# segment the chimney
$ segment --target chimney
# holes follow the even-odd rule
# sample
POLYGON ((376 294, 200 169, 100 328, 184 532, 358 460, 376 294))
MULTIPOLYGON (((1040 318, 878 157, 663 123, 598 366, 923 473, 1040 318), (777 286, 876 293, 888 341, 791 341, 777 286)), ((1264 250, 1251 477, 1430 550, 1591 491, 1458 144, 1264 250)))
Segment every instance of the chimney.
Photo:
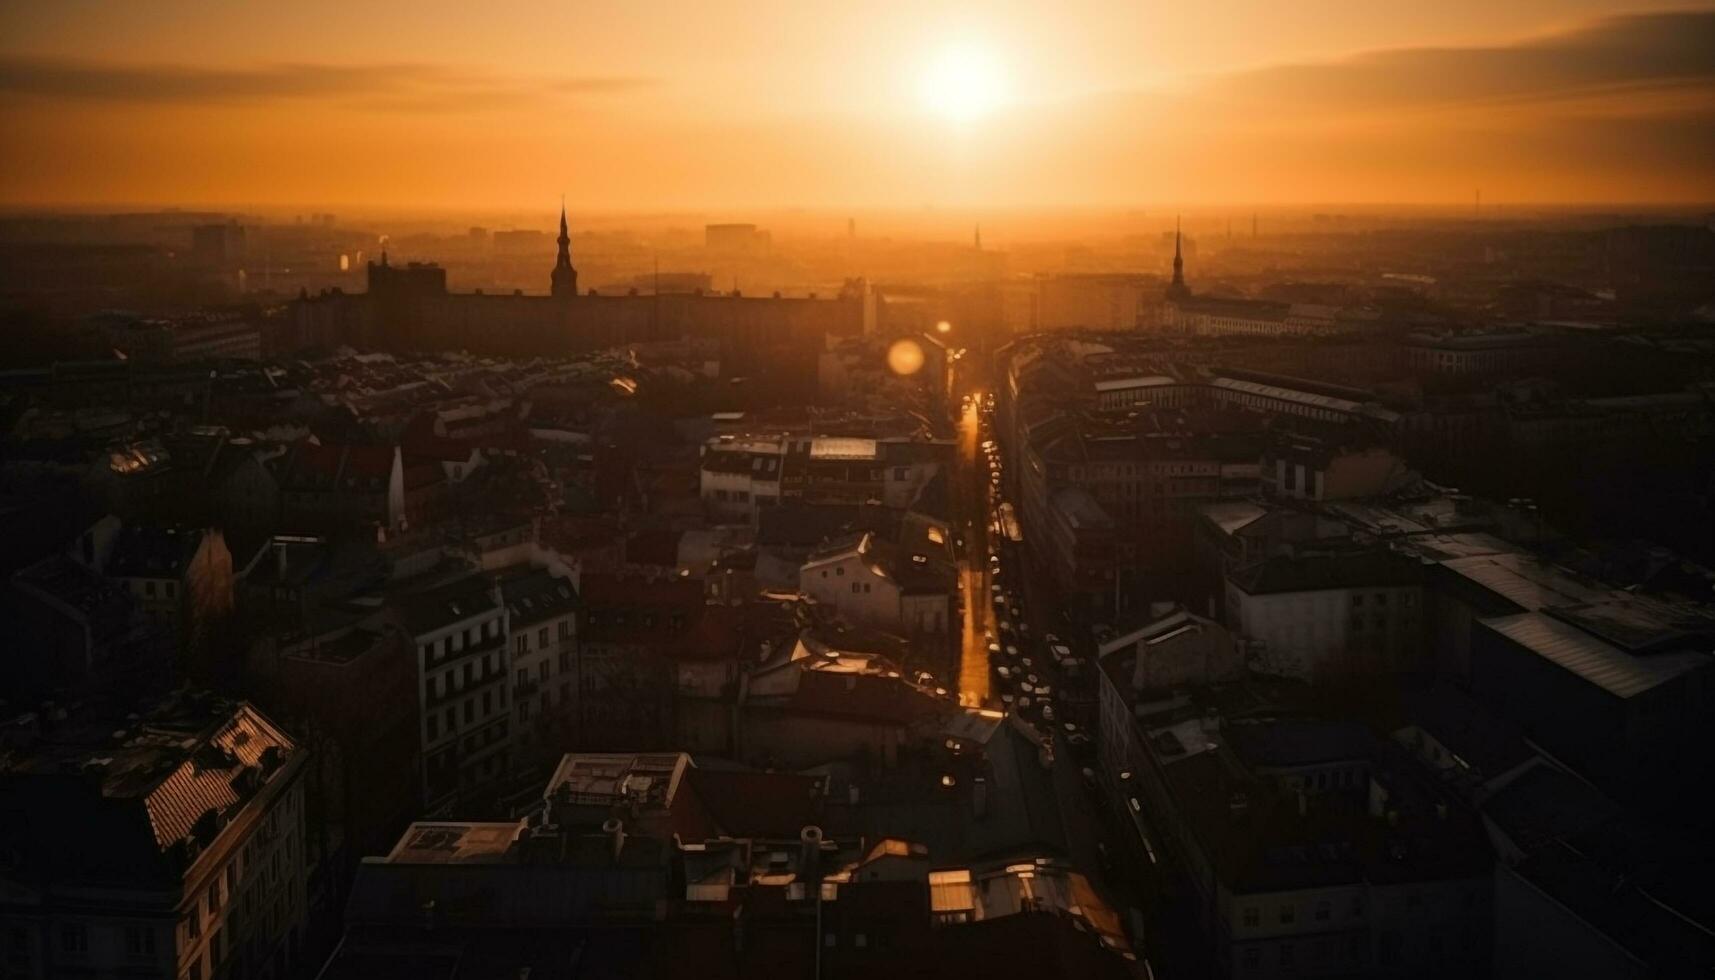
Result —
POLYGON ((974 818, 981 820, 986 816, 988 800, 988 787, 986 777, 978 774, 973 780, 971 801, 974 818))
POLYGON ((602 831, 611 838, 612 860, 617 864, 621 857, 626 836, 623 827, 623 821, 617 818, 610 818, 602 823, 602 831))
POLYGON ((806 887, 819 887, 819 873, 820 853, 823 836, 822 830, 814 825, 806 825, 800 831, 800 857, 798 875, 806 883, 806 887))

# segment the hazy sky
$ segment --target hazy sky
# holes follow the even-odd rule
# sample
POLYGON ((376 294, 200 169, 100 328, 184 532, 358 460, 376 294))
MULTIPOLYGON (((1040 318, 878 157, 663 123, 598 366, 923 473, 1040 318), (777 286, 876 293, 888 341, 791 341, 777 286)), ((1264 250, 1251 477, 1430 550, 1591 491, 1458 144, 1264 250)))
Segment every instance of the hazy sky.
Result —
POLYGON ((1443 0, 1431 4, 1368 0, 1131 0, 969 4, 922 0, 598 3, 419 0, 415 3, 0 0, 0 201, 10 204, 417 205, 434 208, 534 206, 563 192, 575 207, 602 209, 767 206, 1018 206, 1342 202, 1464 202, 1478 186, 1489 201, 1711 201, 1715 191, 1715 4, 1666 9, 1594 0, 1443 0))

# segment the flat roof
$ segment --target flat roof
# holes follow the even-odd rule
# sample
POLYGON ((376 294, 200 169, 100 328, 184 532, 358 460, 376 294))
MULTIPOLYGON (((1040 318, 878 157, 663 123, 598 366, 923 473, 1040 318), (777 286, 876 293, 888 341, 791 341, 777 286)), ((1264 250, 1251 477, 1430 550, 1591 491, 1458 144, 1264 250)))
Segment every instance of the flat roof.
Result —
POLYGON ((844 460, 872 460, 878 458, 878 441, 874 439, 824 436, 811 439, 810 454, 811 459, 844 460))
POLYGON ((1095 387, 1098 392, 1130 389, 1135 388, 1165 386, 1182 383, 1176 379, 1163 375, 1151 375, 1147 376, 1119 378, 1100 381, 1096 382, 1095 387))
POLYGON ((1481 620, 1484 625, 1517 644, 1621 698, 1630 698, 1683 675, 1705 667, 1712 662, 1709 654, 1694 651, 1672 652, 1635 656, 1611 645, 1575 626, 1543 613, 1527 612, 1481 620))
POLYGON ((387 858, 388 863, 431 864, 491 864, 505 861, 514 839, 518 836, 521 825, 516 821, 504 822, 419 822, 411 824, 387 858))
POLYGON ((1452 559, 1441 563, 1443 567, 1511 602, 1525 611, 1534 612, 1550 606, 1582 604, 1599 601, 1609 595, 1607 589, 1584 583, 1565 570, 1532 557, 1514 552, 1501 553, 1452 559))

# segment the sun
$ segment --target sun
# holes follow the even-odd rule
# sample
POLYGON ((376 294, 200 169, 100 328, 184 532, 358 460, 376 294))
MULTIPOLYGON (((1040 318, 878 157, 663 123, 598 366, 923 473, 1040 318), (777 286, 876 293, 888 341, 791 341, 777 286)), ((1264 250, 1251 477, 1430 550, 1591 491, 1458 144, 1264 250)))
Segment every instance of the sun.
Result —
POLYGON ((924 106, 930 113, 952 122, 969 123, 990 115, 1005 103, 1009 92, 1003 64, 995 52, 981 45, 967 43, 950 46, 937 53, 928 64, 921 80, 920 95, 924 106))

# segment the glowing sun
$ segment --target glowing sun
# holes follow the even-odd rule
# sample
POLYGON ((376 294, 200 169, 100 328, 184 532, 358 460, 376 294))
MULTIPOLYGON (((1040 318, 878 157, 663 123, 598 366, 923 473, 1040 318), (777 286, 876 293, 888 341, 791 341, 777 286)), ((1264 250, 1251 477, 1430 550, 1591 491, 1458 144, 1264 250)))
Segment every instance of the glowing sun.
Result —
POLYGON ((953 122, 968 123, 990 115, 1004 104, 1010 94, 1003 64, 995 52, 979 45, 962 44, 947 47, 935 55, 928 64, 921 80, 920 94, 924 107, 935 115, 953 122))

